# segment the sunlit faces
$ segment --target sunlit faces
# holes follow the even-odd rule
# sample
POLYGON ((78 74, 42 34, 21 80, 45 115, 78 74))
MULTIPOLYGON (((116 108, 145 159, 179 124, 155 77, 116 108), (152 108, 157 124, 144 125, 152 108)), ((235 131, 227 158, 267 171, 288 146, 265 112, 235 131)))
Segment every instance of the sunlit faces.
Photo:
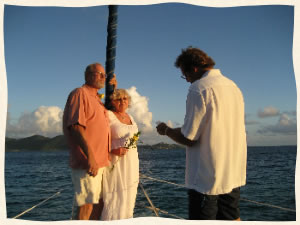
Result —
POLYGON ((95 67, 93 72, 87 77, 87 81, 86 83, 91 86, 98 89, 104 88, 106 79, 106 75, 105 70, 102 66, 97 64, 95 67))
POLYGON ((122 97, 115 99, 114 98, 111 102, 113 106, 115 111, 117 112, 121 112, 121 113, 126 111, 128 107, 129 103, 129 100, 127 96, 122 96, 122 97))

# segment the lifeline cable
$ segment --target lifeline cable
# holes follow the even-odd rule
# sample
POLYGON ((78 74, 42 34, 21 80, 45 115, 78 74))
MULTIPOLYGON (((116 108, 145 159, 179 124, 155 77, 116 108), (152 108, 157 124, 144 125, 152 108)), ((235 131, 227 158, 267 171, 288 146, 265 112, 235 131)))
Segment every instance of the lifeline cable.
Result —
POLYGON ((61 190, 57 192, 53 195, 39 203, 30 208, 19 214, 12 218, 15 219, 16 219, 28 212, 40 205, 44 203, 57 195, 58 195, 64 190, 61 190))
POLYGON ((155 213, 158 218, 159 216, 159 215, 157 211, 155 206, 153 204, 148 195, 143 187, 143 186, 140 182, 139 184, 141 188, 144 193, 144 194, 146 197, 151 206, 151 208, 155 213))
MULTIPOLYGON (((266 203, 263 203, 251 200, 244 198, 240 198, 240 200, 249 202, 254 203, 258 205, 261 205, 270 207, 280 209, 286 211, 296 212, 296 210, 288 208, 286 208, 270 204, 266 203)), ((179 187, 183 187, 186 188, 185 185, 179 184, 178 184, 171 182, 155 178, 150 177, 140 173, 140 177, 142 178, 146 178, 152 180, 160 182, 165 183, 171 184, 179 187)))

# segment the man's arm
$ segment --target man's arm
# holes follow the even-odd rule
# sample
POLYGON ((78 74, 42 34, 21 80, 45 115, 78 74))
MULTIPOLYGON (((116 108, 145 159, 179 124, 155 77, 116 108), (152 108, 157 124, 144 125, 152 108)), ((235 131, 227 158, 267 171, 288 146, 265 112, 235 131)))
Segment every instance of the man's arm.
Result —
POLYGON ((157 132, 161 135, 165 135, 167 136, 176 142, 183 145, 188 146, 190 147, 194 145, 197 141, 193 141, 186 138, 181 132, 181 128, 173 128, 175 129, 168 127, 165 123, 161 123, 155 128, 157 128, 157 132))
POLYGON ((111 150, 112 155, 113 154, 121 157, 125 155, 128 151, 128 149, 121 147, 120 148, 114 149, 111 150))
POLYGON ((88 162, 88 167, 87 172, 92 176, 96 176, 98 172, 98 167, 93 153, 86 140, 85 130, 84 127, 78 124, 75 124, 70 126, 70 134, 72 137, 73 141, 77 143, 81 148, 85 154, 87 158, 88 162))

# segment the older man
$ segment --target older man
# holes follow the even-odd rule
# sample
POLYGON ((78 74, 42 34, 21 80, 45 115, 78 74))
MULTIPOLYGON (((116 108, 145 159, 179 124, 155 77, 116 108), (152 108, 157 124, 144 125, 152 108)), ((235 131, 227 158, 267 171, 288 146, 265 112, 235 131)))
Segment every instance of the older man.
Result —
MULTIPOLYGON (((85 84, 71 92, 65 106, 63 118, 63 130, 68 142, 70 150, 70 166, 72 169, 72 178, 75 194, 75 204, 78 206, 77 211, 77 219, 82 220, 98 220, 100 216, 103 204, 101 200, 102 192, 102 178, 103 170, 109 163, 108 153, 110 149, 110 127, 107 112, 98 95, 98 90, 105 86, 106 76, 105 70, 102 65, 97 62, 86 67, 85 74, 85 84)), ((114 76, 110 83, 116 86, 116 80, 114 76)))
POLYGON ((247 154, 246 137, 244 117, 244 103, 242 93, 235 83, 221 74, 220 70, 214 68, 215 62, 206 53, 199 49, 190 47, 191 48, 184 49, 175 62, 175 66, 181 70, 184 79, 191 84, 187 97, 186 104, 186 113, 183 126, 179 128, 172 129, 164 123, 158 124, 157 129, 158 133, 162 135, 166 135, 175 141, 186 146, 186 187, 189 188, 189 219, 204 220, 240 220, 239 201, 240 191, 239 187, 245 185, 246 181, 246 160, 247 154))

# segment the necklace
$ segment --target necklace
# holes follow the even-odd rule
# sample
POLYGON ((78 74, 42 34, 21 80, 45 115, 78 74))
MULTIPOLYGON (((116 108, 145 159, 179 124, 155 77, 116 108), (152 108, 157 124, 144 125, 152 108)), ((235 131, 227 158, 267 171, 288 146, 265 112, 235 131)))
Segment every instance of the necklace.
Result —
POLYGON ((122 120, 124 120, 126 116, 126 112, 124 115, 122 115, 118 112, 116 112, 119 116, 119 118, 120 116, 122 120))

